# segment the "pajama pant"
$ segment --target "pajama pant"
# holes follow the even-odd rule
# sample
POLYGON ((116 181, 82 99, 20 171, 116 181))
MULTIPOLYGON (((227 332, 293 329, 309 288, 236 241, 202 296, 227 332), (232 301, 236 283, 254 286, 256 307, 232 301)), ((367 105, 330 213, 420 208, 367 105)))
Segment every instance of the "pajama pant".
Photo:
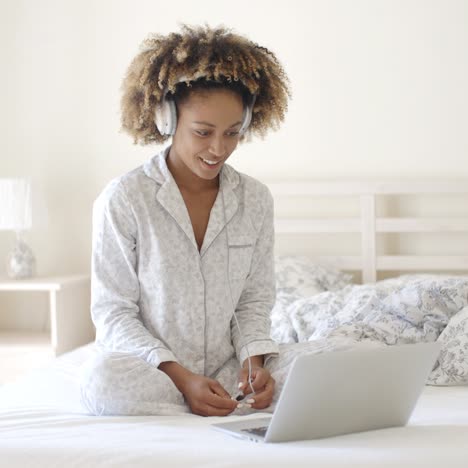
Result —
MULTIPOLYGON (((82 402, 91 415, 174 415, 192 413, 181 392, 180 392, 167 374, 138 357, 123 353, 95 351, 95 355, 83 365, 81 377, 81 390, 82 402)), ((349 349, 356 344, 355 340, 335 337, 306 342, 289 344, 279 344, 279 355, 267 360, 265 365, 276 382, 272 404, 263 410, 245 407, 236 409, 232 414, 247 414, 257 412, 273 413, 290 367, 296 357, 300 355, 321 353, 325 351, 349 349)), ((217 371, 209 377, 217 380, 231 396, 236 394, 240 367, 238 360, 234 357, 229 360, 217 371)))

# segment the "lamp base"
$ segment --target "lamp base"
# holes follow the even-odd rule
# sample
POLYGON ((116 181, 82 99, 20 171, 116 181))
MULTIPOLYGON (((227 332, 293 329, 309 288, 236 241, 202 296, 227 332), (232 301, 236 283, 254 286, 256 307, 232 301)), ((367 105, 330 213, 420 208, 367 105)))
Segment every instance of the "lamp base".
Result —
POLYGON ((20 233, 17 231, 16 243, 13 252, 10 253, 7 258, 7 276, 13 279, 23 279, 35 276, 36 264, 36 260, 30 247, 23 240, 20 233))

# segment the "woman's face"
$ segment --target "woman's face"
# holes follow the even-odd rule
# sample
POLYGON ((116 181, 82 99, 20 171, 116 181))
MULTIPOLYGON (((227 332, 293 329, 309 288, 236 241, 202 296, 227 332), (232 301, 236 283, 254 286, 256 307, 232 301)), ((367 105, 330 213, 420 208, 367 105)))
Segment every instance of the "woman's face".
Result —
POLYGON ((195 175, 202 179, 209 180, 215 179, 219 173, 222 166, 236 148, 240 137, 239 130, 242 124, 243 104, 241 96, 232 91, 220 89, 193 93, 179 105, 177 110, 178 116, 177 126, 172 145, 173 154, 170 161, 180 168, 183 164, 185 173, 187 168, 195 175))

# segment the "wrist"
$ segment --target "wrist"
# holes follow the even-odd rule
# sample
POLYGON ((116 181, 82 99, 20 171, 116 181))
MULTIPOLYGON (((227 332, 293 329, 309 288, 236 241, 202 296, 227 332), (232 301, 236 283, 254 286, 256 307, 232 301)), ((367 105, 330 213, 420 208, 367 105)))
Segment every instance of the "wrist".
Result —
MULTIPOLYGON (((263 367, 264 360, 264 356, 262 355, 258 355, 254 356, 251 356, 250 358, 252 367, 263 367)), ((248 369, 249 365, 249 358, 245 359, 242 365, 242 367, 248 369)))
POLYGON ((188 370, 175 361, 167 361, 161 363, 158 368, 163 372, 166 373, 173 382, 180 392, 184 394, 184 390, 185 384, 189 378, 194 374, 188 370))

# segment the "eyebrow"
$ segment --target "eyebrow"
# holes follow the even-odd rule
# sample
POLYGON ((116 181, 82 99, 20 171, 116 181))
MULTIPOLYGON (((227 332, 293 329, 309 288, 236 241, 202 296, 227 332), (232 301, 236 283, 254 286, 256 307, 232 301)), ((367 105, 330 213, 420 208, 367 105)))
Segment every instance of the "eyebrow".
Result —
MULTIPOLYGON (((216 126, 210 123, 203 121, 193 121, 193 123, 202 124, 212 127, 216 127, 216 126)), ((233 124, 229 127, 227 128, 231 128, 237 125, 242 123, 242 121, 239 121, 233 124)))

